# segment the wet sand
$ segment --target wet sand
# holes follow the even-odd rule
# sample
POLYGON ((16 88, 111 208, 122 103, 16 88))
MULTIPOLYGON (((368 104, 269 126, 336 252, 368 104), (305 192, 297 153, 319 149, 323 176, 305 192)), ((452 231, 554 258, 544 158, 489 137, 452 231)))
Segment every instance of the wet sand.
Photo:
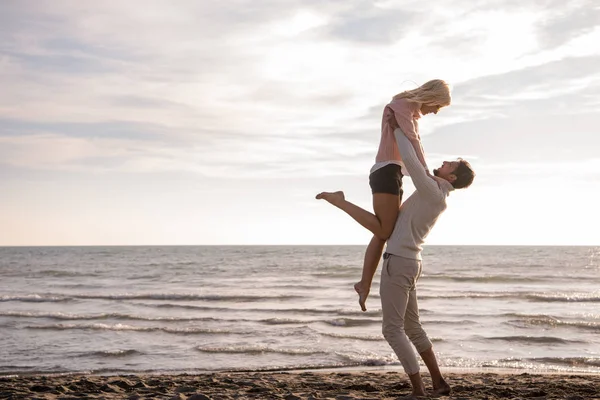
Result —
MULTIPOLYGON (((365 399, 398 399, 411 393, 407 376, 403 372, 389 371, 369 372, 365 371, 333 372, 312 371, 308 372, 256 372, 204 374, 99 376, 95 375, 25 376, 0 377, 0 399, 167 399, 190 400, 225 399, 331 399, 342 400, 365 399)), ((573 375, 551 374, 536 375, 524 373, 514 374, 476 372, 472 373, 448 373, 444 375, 452 388, 452 393, 439 399, 560 399, 579 400, 600 399, 600 375, 573 375)), ((431 391, 431 382, 428 375, 424 375, 425 386, 431 391)))

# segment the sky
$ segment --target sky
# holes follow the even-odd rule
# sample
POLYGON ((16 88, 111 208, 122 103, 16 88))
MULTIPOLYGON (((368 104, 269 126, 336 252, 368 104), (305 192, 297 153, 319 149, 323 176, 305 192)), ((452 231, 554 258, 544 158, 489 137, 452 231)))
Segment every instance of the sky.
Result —
MULTIPOLYGON (((348 200, 372 211, 368 174, 379 143, 382 111, 393 95, 439 77, 452 87, 452 105, 420 120, 420 132, 429 166, 460 157, 467 159, 478 175, 470 188, 452 192, 447 209, 427 239, 429 245, 600 245, 600 4, 596 1, 533 0, 339 1, 321 0, 143 1, 139 0, 90 2, 54 0, 4 0, 0 6, 0 245, 116 245, 367 244, 372 235, 341 211, 313 197, 323 190, 344 190, 348 200)), ((410 178, 404 178, 405 198, 413 191, 410 178)))

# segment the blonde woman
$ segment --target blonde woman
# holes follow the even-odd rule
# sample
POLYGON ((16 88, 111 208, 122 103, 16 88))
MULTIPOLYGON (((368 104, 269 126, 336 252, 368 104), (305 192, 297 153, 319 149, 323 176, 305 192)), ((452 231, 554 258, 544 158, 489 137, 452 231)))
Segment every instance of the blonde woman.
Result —
POLYGON ((383 113, 380 142, 375 163, 370 171, 369 182, 373 196, 373 206, 375 215, 346 200, 342 191, 334 192, 323 192, 317 195, 316 199, 323 199, 344 211, 374 235, 366 250, 361 281, 355 284, 354 287, 359 296, 359 303, 362 310, 366 311, 366 300, 370 291, 372 278, 382 255, 385 243, 392 233, 397 219, 402 198, 402 177, 405 172, 402 168, 402 162, 394 134, 394 130, 399 127, 411 142, 422 165, 429 174, 425 159, 418 128, 418 120, 422 115, 437 114, 440 108, 451 105, 449 85, 442 80, 436 79, 427 82, 416 89, 405 91, 396 95, 384 109, 383 113))

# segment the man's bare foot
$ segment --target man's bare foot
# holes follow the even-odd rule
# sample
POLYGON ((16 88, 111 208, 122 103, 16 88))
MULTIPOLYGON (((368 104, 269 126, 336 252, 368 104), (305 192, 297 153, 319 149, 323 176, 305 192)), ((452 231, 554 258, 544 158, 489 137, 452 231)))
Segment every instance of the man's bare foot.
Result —
POLYGON ((418 400, 428 398, 427 395, 427 394, 424 390, 422 391, 417 391, 413 390, 413 392, 409 395, 402 397, 401 397, 396 400, 418 400))
POLYGON ((434 383, 433 391, 433 395, 436 396, 445 396, 450 394, 451 392, 451 388, 448 383, 444 380, 442 378, 441 382, 434 383))
POLYGON ((335 206, 339 206, 345 199, 345 197, 343 191, 338 191, 334 192, 322 192, 316 195, 316 199, 323 199, 335 206))
POLYGON ((366 301, 370 291, 370 288, 366 287, 361 281, 354 285, 355 290, 359 296, 359 304, 363 312, 367 311, 366 306, 366 301))

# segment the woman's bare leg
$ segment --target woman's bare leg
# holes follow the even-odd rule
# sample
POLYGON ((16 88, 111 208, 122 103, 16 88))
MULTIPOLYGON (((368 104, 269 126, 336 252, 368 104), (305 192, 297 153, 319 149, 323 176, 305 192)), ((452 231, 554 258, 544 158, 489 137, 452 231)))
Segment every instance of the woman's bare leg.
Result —
POLYGON ((384 193, 375 193, 373 196, 373 208, 378 219, 382 224, 383 233, 385 236, 385 240, 374 236, 367 248, 365 255, 361 280, 354 285, 355 290, 359 296, 359 304, 363 312, 366 311, 366 301, 369 294, 373 278, 382 255, 385 243, 393 231, 398 216, 400 204, 400 196, 384 193))
POLYGON ((365 255, 361 280, 354 285, 355 290, 359 296, 359 304, 363 312, 366 311, 366 301, 369 294, 373 278, 382 255, 385 241, 374 235, 367 248, 365 255))
POLYGON ((375 214, 371 213, 360 207, 346 200, 343 191, 336 192, 322 192, 317 195, 315 199, 323 199, 344 211, 360 224, 379 238, 385 241, 389 238, 394 228, 400 205, 400 196, 386 193, 375 193, 373 196, 373 202, 375 214))
POLYGON ((367 248, 365 255, 361 280, 354 285, 355 290, 359 296, 359 304, 363 312, 366 311, 366 301, 369 294, 373 278, 382 255, 385 243, 393 231, 399 211, 400 203, 400 196, 386 193, 377 193, 373 194, 373 206, 375 215, 353 204, 346 200, 342 191, 336 192, 324 192, 317 195, 316 199, 324 199, 347 213, 364 227, 372 232, 374 235, 367 248))

